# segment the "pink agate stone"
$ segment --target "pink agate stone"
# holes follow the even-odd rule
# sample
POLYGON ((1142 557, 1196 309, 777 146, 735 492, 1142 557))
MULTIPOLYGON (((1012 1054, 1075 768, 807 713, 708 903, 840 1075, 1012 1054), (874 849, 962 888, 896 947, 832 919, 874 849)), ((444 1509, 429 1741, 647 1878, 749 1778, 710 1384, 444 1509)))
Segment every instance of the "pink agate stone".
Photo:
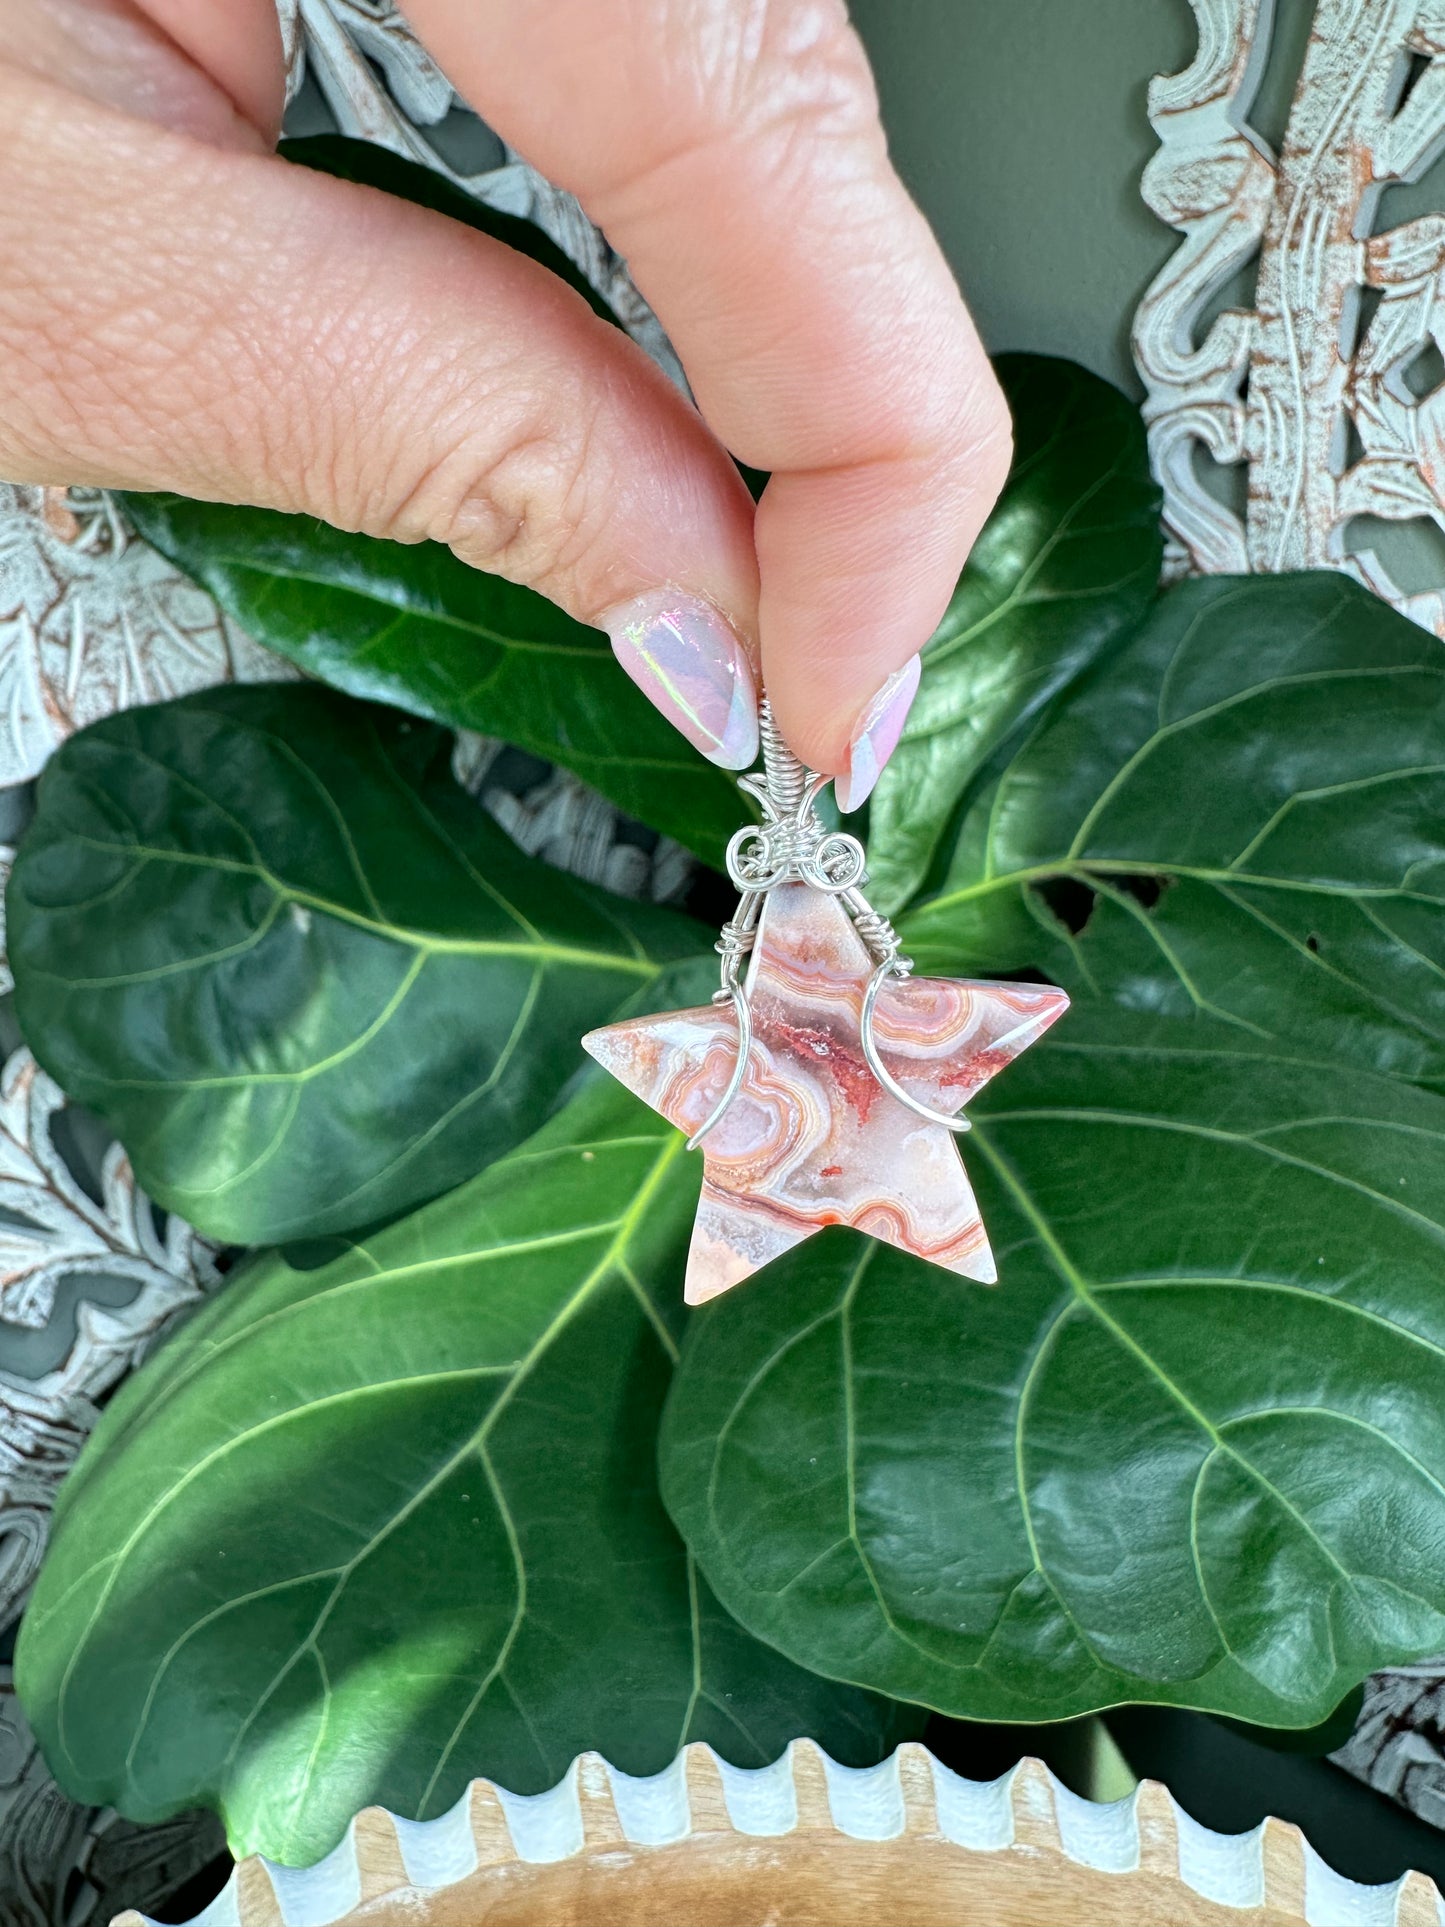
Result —
MULTIPOLYGON (((912 1113, 877 1082, 862 1055, 859 1017, 873 962, 838 899, 797 881, 774 888, 765 901, 748 977, 754 1038, 745 1079, 731 1106, 703 1142, 704 1176, 686 1275, 685 1302, 704 1303, 826 1226, 849 1225, 969 1278, 992 1284, 998 1273, 952 1133, 912 1113)), ((1006 1064, 1042 1034, 1067 1009, 1067 995, 1053 987, 921 978, 889 983, 878 995, 874 1029, 882 1059, 900 1087, 936 1111, 953 1116, 1006 1064)), ((735 1063, 738 1024, 730 1007, 711 1005, 604 1027, 582 1039, 589 1053, 633 1092, 689 1135, 706 1120, 726 1087, 735 1063)))

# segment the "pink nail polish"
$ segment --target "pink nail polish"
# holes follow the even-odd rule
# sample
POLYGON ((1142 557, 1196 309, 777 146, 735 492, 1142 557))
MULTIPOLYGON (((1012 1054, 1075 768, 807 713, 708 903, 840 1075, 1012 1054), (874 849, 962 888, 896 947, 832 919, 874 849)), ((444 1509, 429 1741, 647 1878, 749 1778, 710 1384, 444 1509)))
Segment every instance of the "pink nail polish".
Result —
POLYGON ((834 794, 840 810, 846 814, 858 809, 871 793, 882 770, 897 745, 919 685, 921 670, 920 656, 915 655, 887 679, 862 714, 850 739, 848 767, 834 781, 834 794))
POLYGON ((737 771, 752 765, 758 754, 758 702, 752 666, 740 639, 720 610, 701 598, 678 590, 657 590, 620 604, 598 618, 622 667, 664 716, 714 764, 737 771))

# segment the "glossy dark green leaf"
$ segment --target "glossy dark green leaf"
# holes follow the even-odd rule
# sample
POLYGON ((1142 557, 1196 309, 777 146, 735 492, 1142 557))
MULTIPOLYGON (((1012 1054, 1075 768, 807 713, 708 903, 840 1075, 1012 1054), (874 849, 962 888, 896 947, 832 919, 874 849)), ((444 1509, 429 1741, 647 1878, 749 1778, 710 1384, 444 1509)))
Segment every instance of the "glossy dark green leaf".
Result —
POLYGON ((870 896, 891 913, 924 882, 950 815, 986 760, 1037 713, 1072 676, 1128 633, 1144 614, 1157 589, 1162 552, 1159 491, 1151 476, 1143 427, 1136 409, 1112 386, 1071 363, 1038 356, 1004 355, 995 363, 1014 415, 1016 454, 1008 485, 970 556, 948 611, 924 654, 924 676, 900 745, 882 775, 870 806, 870 896))
POLYGON ((1445 666, 1438 641, 1342 577, 1321 575, 1196 581, 1171 589, 1135 638, 1088 674, 966 815, 937 895, 913 909, 903 925, 908 948, 926 968, 967 971, 1033 966, 1056 974, 1078 998, 1100 993, 1131 1008, 1222 1021, 1250 1039, 1287 1039, 1325 1060, 1339 1058, 1445 1089, 1445 666))
POLYGON ((148 1193, 218 1239, 252 1244, 369 1224, 456 1184, 538 1127, 581 1061, 578 1036, 649 986, 667 961, 708 949, 708 933, 685 918, 616 898, 525 858, 449 776, 444 732, 313 686, 225 688, 113 716, 72 738, 49 763, 8 891, 9 949, 24 1036, 56 1081, 113 1125, 148 1193))
POLYGON ((696 1575, 656 1493, 655 1431, 680 1328, 681 1265, 699 1177, 677 1134, 616 1087, 600 1079, 527 1146, 466 1186, 318 1268, 299 1272, 274 1255, 254 1263, 112 1403, 62 1494, 46 1563, 23 1625, 16 1671, 24 1705, 56 1774, 73 1795, 149 1821, 203 1801, 222 1811, 234 1849, 305 1863, 331 1848, 355 1811, 374 1801, 415 1819, 443 1813, 479 1773, 523 1793, 556 1784, 579 1749, 595 1748, 630 1773, 655 1773, 694 1738, 741 1766, 765 1765, 798 1733, 812 1733, 839 1758, 867 1765, 918 1726, 916 1714, 806 1674, 732 1625, 696 1575))
POLYGON ((468 567, 438 543, 406 545, 334 530, 310 518, 160 495, 126 496, 127 510, 145 539, 200 584, 256 639, 333 687, 442 723, 500 738, 577 773, 628 815, 676 838, 709 862, 720 863, 727 839, 747 815, 733 779, 707 762, 667 723, 618 666, 604 633, 575 621, 538 593, 468 567))
POLYGON ((973 1718, 1051 1720, 1130 1699, 1204 1708, 1260 1724, 1310 1727, 1373 1669, 1445 1646, 1445 1099, 1395 1080, 1262 1046, 1229 1026, 1147 1017, 1104 1004, 1084 1009, 1009 1070, 975 1107, 965 1154, 1001 1267, 992 1291, 840 1230, 811 1241, 697 1316, 670 1399, 662 1446, 666 1501, 724 1604, 759 1636, 831 1674, 973 1718))
POLYGON ((964 1151, 1000 1265, 992 1293, 844 1235, 808 1245, 702 1315, 675 1386, 663 1453, 668 1502, 724 1601, 753 1631, 826 1671, 975 1718, 1055 1719, 1125 1700, 1169 1702, 1288 1728, 1318 1724, 1369 1671, 1445 1644, 1445 844, 1445 665, 1437 641, 1338 576, 1194 582, 1169 592, 1138 634, 1075 682, 963 816, 937 893, 903 919, 905 945, 926 969, 985 975, 1034 967, 1066 984, 1075 1009, 975 1104, 964 1151))

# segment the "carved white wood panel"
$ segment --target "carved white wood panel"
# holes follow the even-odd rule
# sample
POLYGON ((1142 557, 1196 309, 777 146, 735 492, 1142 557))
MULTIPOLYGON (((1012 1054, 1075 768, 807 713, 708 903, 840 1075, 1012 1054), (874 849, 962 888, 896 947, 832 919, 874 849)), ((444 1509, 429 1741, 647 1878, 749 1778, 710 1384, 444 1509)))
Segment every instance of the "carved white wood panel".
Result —
POLYGON ((1271 37, 1266 0, 1190 0, 1199 29, 1198 53, 1186 72, 1151 83, 1148 109, 1161 146, 1142 179, 1144 199, 1184 239, 1138 308, 1133 337, 1136 362, 1147 389, 1151 445, 1163 487, 1174 572, 1276 571, 1327 566, 1348 572, 1426 626, 1445 635, 1445 585, 1408 595, 1349 530, 1354 516, 1445 522, 1445 394, 1439 388, 1419 399, 1406 379, 1411 364, 1445 336, 1445 214, 1424 216, 1375 234, 1380 197, 1387 185, 1417 180, 1445 144, 1445 7, 1440 0, 1319 0, 1280 152, 1273 155, 1248 120, 1271 37), (1242 517, 1220 502, 1199 477, 1197 451, 1222 464, 1247 466, 1249 508, 1242 517), (1243 264, 1256 269, 1253 303, 1202 320, 1243 264))
POLYGON ((225 680, 277 679, 290 673, 286 665, 248 639, 205 594, 148 547, 128 540, 122 517, 103 493, 0 484, 0 788, 37 776, 52 749, 74 729, 130 704, 160 700, 225 680))

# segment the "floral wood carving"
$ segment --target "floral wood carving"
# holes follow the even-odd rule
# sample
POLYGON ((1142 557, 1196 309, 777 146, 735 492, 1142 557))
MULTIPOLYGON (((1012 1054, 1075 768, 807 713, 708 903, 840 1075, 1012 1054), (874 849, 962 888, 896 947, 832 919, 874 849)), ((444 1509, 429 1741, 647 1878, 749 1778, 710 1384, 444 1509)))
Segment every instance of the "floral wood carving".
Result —
POLYGON ((1267 572, 1328 566, 1350 573, 1419 622, 1445 636, 1445 589, 1407 595, 1374 552, 1352 546, 1350 524, 1357 515, 1445 524, 1445 390, 1417 398, 1406 377, 1412 363, 1445 339, 1445 215, 1430 215, 1372 234, 1380 194, 1387 185, 1417 179, 1445 144, 1445 4, 1432 0, 1319 0, 1281 151, 1274 157, 1247 122, 1271 37, 1268 0, 1190 0, 1199 28, 1199 52, 1186 72, 1152 81, 1148 111, 1162 145, 1143 175, 1143 198, 1185 239, 1143 299, 1136 317, 1133 351, 1146 388, 1152 450, 1165 493, 1173 572, 1267 572), (1195 468, 1199 448, 1220 464, 1248 464, 1248 510, 1242 519, 1208 492, 1195 468), (1200 334, 1200 317, 1250 258, 1258 260, 1253 310, 1226 309, 1200 334))
POLYGON ((116 507, 100 491, 66 491, 0 483, 0 788, 37 776, 50 752, 72 730, 130 704, 160 700, 226 680, 278 679, 291 673, 286 665, 250 641, 201 591, 147 546, 131 541, 116 507))
MULTIPOLYGON (((136 1295, 121 1307, 100 1306, 82 1299, 77 1306, 75 1335, 62 1361, 41 1377, 29 1380, 12 1371, 0 1371, 0 1627, 12 1621, 38 1566, 56 1490, 98 1416, 97 1400, 117 1383, 180 1312, 193 1306, 219 1278, 211 1249, 186 1228, 176 1226, 173 1242, 138 1232, 137 1245, 155 1254, 143 1272, 144 1257, 130 1259, 140 1283, 136 1295)), ((43 1076, 23 1051, 6 1067, 5 1084, 13 1094, 16 1083, 43 1076)), ((87 1269, 116 1275, 114 1260, 93 1261, 87 1269)), ((137 1223, 150 1207, 135 1210, 137 1223)), ((130 1183, 127 1169, 118 1188, 130 1183)), ((131 1206, 141 1203, 130 1190, 131 1206)))
MULTIPOLYGON (((93 1200, 73 1175, 51 1132, 66 1101, 62 1092, 23 1049, 11 1057, 0 1075, 0 1320, 39 1330, 49 1323, 59 1285, 69 1276, 102 1274, 146 1284, 182 1285, 190 1298, 215 1279, 213 1247, 177 1218, 167 1217, 161 1231, 154 1208, 137 1191, 128 1159, 118 1144, 112 1144, 102 1159, 99 1175, 100 1201, 93 1200)), ((0 1590, 0 1623, 4 1614, 4 1596, 0 1590)))

